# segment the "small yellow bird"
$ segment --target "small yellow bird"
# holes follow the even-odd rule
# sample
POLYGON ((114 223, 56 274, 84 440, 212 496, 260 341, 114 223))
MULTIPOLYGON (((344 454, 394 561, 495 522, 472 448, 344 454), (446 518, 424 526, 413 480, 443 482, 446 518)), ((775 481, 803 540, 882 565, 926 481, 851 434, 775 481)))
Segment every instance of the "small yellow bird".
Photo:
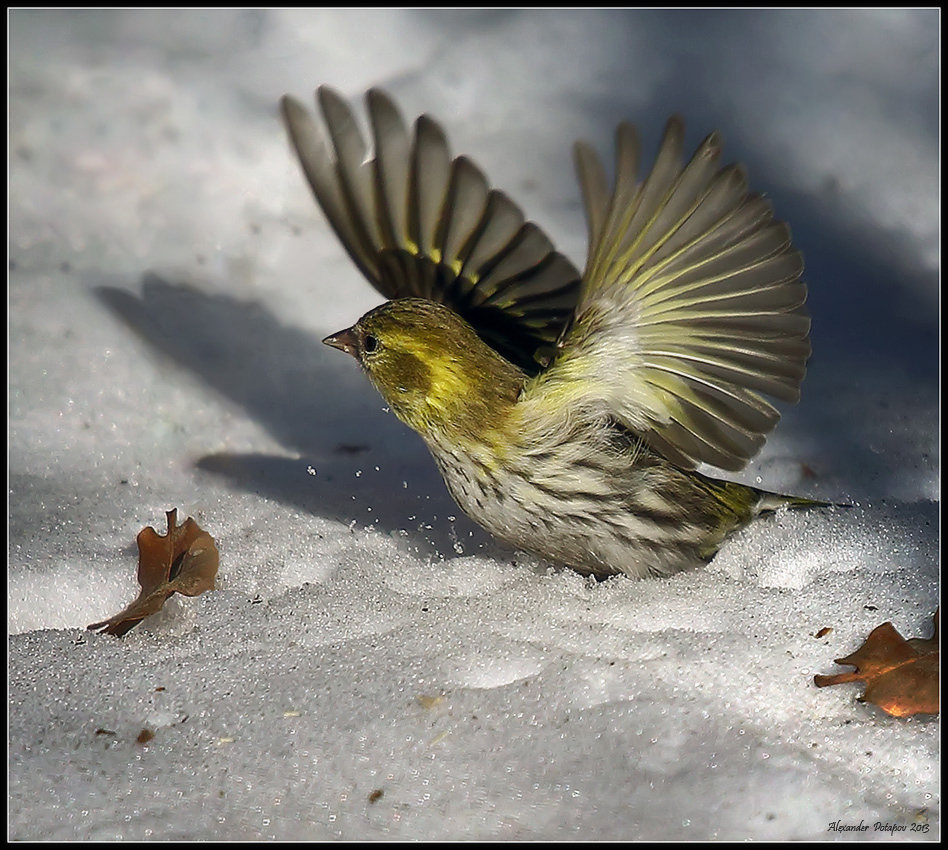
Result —
POLYGON ((763 444, 780 414, 763 396, 796 403, 811 348, 802 259, 764 197, 750 193, 742 166, 720 166, 721 139, 712 133, 683 166, 683 122, 676 116, 668 121, 655 163, 645 179, 639 180, 640 143, 633 125, 618 127, 615 178, 611 191, 596 152, 580 142, 574 152, 588 220, 589 252, 582 276, 535 225, 465 157, 452 158, 444 130, 426 114, 419 117, 411 134, 391 98, 375 88, 366 97, 374 144, 373 159, 351 110, 337 92, 322 86, 316 94, 329 142, 300 102, 287 95, 282 100, 282 114, 309 184, 334 230, 363 274, 389 301, 323 341, 354 356, 397 416, 423 437, 457 503, 474 521, 515 547, 598 577, 666 575, 708 562, 727 538, 765 510, 827 504, 706 477, 694 469, 700 463, 740 471, 763 444))

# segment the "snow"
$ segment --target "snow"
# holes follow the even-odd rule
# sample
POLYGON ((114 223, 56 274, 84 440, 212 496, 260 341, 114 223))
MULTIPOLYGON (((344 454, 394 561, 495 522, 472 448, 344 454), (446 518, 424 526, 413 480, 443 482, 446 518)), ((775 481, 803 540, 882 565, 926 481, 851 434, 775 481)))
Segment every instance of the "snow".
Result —
POLYGON ((742 840, 939 838, 940 723, 933 717, 897 720, 857 701, 856 685, 817 690, 812 683, 886 620, 907 636, 928 636, 939 597, 939 15, 938 11, 38 11, 10 11, 8 719, 8 837, 18 840, 462 840, 742 840), (583 135, 607 151, 616 122, 633 119, 652 145, 672 111, 685 114, 691 148, 715 127, 792 228, 807 261, 814 353, 802 395, 742 480, 854 506, 762 519, 730 542, 708 568, 662 580, 594 582, 508 549, 468 522, 450 500, 421 441, 392 417, 352 361, 319 342, 381 300, 359 277, 308 194, 276 113, 283 92, 306 98, 323 82, 356 99, 372 84, 386 87, 409 118, 427 110, 447 127, 455 151, 469 153, 581 266, 586 235, 569 156, 572 140, 583 135), (136 597, 134 536, 174 507, 212 533, 222 550, 217 592, 176 599, 121 640, 85 631, 136 597))

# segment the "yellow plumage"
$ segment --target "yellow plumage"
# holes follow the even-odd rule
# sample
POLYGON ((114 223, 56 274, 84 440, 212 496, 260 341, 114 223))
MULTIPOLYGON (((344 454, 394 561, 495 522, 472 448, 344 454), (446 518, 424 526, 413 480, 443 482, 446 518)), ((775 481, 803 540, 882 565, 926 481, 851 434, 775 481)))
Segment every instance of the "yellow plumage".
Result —
POLYGON ((348 106, 332 90, 321 88, 317 95, 328 133, 328 144, 302 104, 284 97, 283 116, 309 183, 340 239, 363 273, 390 301, 325 342, 354 355, 397 416, 424 438, 454 498, 470 516, 509 543, 594 575, 663 575, 708 561, 728 536, 766 509, 823 504, 709 478, 693 470, 701 462, 736 471, 746 465, 780 417, 767 397, 796 402, 810 351, 801 258, 785 224, 775 221, 768 201, 749 192, 743 168, 720 165, 721 139, 712 133, 687 163, 682 162, 683 124, 671 118, 653 168, 639 181, 639 139, 630 124, 618 127, 615 182, 610 192, 597 155, 581 143, 575 152, 587 215, 591 249, 582 275, 466 157, 451 157, 445 134, 431 118, 420 116, 411 135, 390 99, 375 89, 366 96, 375 145, 373 158, 348 106))

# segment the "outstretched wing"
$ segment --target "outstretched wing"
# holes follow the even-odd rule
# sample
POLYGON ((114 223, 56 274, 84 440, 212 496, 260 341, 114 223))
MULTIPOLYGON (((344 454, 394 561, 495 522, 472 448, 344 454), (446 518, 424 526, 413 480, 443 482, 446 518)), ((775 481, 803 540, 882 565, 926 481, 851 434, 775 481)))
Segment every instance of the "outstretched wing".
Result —
POLYGON ((287 95, 282 100, 282 112, 291 139, 313 193, 350 256, 373 286, 387 298, 420 297, 443 303, 462 315, 491 347, 532 374, 551 356, 554 344, 572 314, 579 292, 579 272, 504 193, 491 188, 482 172, 467 157, 452 158, 444 130, 426 114, 417 118, 411 135, 390 97, 374 88, 366 97, 374 144, 374 158, 368 159, 367 144, 347 103, 332 89, 319 87, 316 99, 329 135, 329 145, 302 103, 287 95))
POLYGON ((638 182, 639 140, 631 124, 618 128, 615 184, 610 195, 600 160, 590 147, 582 143, 576 146, 576 162, 588 218, 590 249, 574 321, 559 343, 561 351, 548 370, 535 380, 534 391, 552 393, 550 399, 616 419, 675 464, 688 469, 702 462, 733 471, 743 468, 778 421, 779 413, 763 396, 796 403, 810 348, 802 258, 792 245, 788 226, 774 219, 771 206, 763 197, 748 192, 746 175, 738 164, 720 168, 721 141, 717 134, 710 135, 687 164, 682 166, 683 124, 677 116, 668 122, 655 164, 643 183, 638 182))

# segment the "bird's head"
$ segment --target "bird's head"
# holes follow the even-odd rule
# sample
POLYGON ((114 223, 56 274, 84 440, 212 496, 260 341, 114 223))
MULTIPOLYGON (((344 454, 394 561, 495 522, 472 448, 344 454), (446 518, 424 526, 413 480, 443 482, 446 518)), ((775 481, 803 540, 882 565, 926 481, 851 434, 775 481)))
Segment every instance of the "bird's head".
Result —
POLYGON ((406 298, 388 302, 364 315, 355 325, 326 338, 322 341, 355 357, 398 417, 428 440, 446 443, 482 436, 487 430, 496 429, 516 400, 526 379, 525 374, 484 343, 466 321, 447 307, 424 299, 406 298))

